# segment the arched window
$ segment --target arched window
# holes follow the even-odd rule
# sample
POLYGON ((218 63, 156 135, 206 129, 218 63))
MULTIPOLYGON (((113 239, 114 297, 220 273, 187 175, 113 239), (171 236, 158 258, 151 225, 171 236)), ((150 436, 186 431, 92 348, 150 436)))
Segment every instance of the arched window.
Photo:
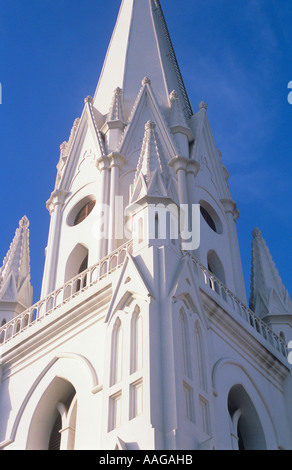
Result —
POLYGON ((138 222, 138 242, 141 243, 143 242, 144 238, 144 227, 143 218, 141 217, 138 222))
POLYGON ((189 332, 187 318, 184 309, 181 309, 180 314, 181 339, 182 349, 183 353, 183 357, 184 375, 189 378, 193 377, 192 376, 191 371, 191 362, 189 336, 189 332))
MULTIPOLYGON (((88 268, 88 260, 89 252, 86 246, 82 244, 77 244, 69 256, 66 264, 65 273, 65 277, 64 281, 67 282, 88 268)), ((85 285, 86 281, 84 278, 81 287, 81 281, 79 280, 76 281, 74 287, 75 292, 80 290, 85 285)))
POLYGON ((159 239, 160 235, 159 230, 159 216, 157 212, 155 214, 155 239, 159 239))
POLYGON ((195 326, 195 343, 196 351, 197 363, 199 380, 199 384, 200 388, 206 392, 207 392, 206 366, 205 358, 203 341, 201 328, 198 321, 196 321, 195 326))
POLYGON ((226 285, 226 280, 223 266, 218 256, 214 250, 210 250, 207 256, 208 270, 215 276, 225 285, 226 285))
POLYGON ((112 343, 111 366, 111 386, 121 381, 122 377, 123 350, 123 334, 121 322, 119 318, 118 318, 115 323, 112 334, 112 343))
POLYGON ((281 331, 279 337, 280 335, 280 337, 284 344, 286 344, 286 340, 285 335, 283 331, 281 331))
MULTIPOLYGON (((80 274, 85 271, 88 267, 88 253, 83 260, 79 268, 78 273, 79 274, 80 274)), ((78 279, 77 282, 76 291, 80 291, 82 288, 86 286, 86 277, 81 278, 83 279, 78 279)))
POLYGON ((131 343, 132 341, 131 356, 131 373, 135 372, 142 369, 143 365, 143 320, 142 316, 138 307, 136 307, 132 319, 131 332, 132 338, 131 343))

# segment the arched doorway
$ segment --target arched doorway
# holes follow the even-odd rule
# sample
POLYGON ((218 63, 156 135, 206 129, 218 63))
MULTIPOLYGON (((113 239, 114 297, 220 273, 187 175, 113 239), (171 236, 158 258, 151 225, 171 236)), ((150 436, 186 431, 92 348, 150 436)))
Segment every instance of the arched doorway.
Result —
POLYGON ((76 391, 71 383, 59 377, 55 377, 42 396, 35 410, 30 426, 27 444, 27 450, 73 450, 75 441, 75 433, 77 409, 77 400, 76 391))
POLYGON ((246 391, 242 385, 236 385, 231 388, 228 397, 228 410, 230 415, 232 426, 232 433, 234 448, 240 450, 266 450, 266 442, 262 426, 255 407, 246 391))

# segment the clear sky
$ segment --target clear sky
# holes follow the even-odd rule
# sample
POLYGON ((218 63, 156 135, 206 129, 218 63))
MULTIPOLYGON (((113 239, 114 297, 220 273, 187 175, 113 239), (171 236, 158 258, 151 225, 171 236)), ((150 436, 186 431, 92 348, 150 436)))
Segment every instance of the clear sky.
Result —
MULTIPOLYGON (((291 244, 292 223, 291 214, 292 192, 292 105, 288 103, 288 84, 292 79, 292 0, 161 0, 162 5, 181 70, 194 110, 203 99, 208 105, 208 114, 215 140, 230 175, 230 187, 241 214, 237 225, 247 291, 249 292, 251 254, 251 233, 255 225, 261 229, 285 285, 292 293, 291 244)), ((49 214, 45 205, 54 187, 60 144, 68 139, 74 119, 81 116, 85 96, 94 94, 121 0, 0 0, 0 81, 2 85, 2 103, 0 107, 0 156, 1 160, 0 183, 1 216, 0 237, 0 264, 6 253, 22 216, 26 214, 30 221, 31 263, 35 302, 39 297, 49 225, 49 214)))

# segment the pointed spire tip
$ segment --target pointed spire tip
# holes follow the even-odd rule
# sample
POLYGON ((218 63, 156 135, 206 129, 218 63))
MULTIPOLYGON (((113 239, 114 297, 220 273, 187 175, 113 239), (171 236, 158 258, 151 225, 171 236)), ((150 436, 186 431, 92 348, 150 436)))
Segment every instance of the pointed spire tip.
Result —
POLYGON ((252 233, 252 235, 254 239, 258 238, 262 236, 262 232, 256 227, 255 227, 252 233))
POLYGON ((19 222, 19 228, 28 228, 29 226, 29 221, 26 215, 25 214, 19 222))
POLYGON ((208 106, 207 105, 204 101, 201 101, 199 105, 199 108, 200 110, 203 109, 207 110, 208 106))

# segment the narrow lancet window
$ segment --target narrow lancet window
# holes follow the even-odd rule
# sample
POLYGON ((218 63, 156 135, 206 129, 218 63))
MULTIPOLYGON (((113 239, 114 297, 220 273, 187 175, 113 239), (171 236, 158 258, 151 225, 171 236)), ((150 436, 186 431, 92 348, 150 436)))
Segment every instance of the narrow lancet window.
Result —
POLYGON ((188 330, 187 318, 185 313, 183 309, 181 309, 180 314, 181 339, 182 345, 183 359, 184 375, 189 378, 192 378, 191 370, 190 353, 189 333, 188 330))
POLYGON ((123 336, 122 327, 120 319, 117 319, 113 329, 112 338, 112 350, 111 373, 111 385, 113 385, 120 382, 122 378, 122 373, 123 351, 123 336))
POLYGON ((206 368, 203 341, 201 329, 199 324, 197 320, 195 327, 195 334, 196 352, 198 371, 199 380, 199 384, 200 388, 206 392, 208 392, 207 391, 206 368))
POLYGON ((133 314, 132 323, 132 340, 131 357, 131 373, 135 372, 142 369, 143 365, 143 321, 142 316, 138 307, 136 307, 133 314))

